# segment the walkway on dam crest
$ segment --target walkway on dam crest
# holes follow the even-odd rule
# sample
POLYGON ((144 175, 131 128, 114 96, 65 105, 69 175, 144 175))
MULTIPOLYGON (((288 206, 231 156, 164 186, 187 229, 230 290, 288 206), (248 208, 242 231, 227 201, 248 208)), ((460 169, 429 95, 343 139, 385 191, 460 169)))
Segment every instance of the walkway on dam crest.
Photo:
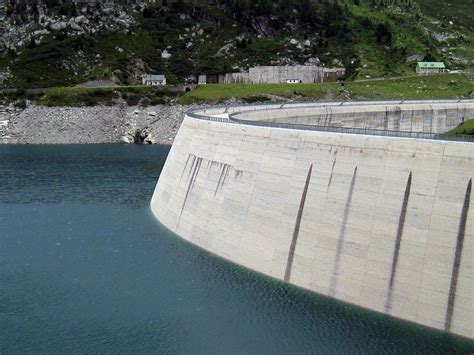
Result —
MULTIPOLYGON (((273 122, 265 120, 258 120, 240 119, 238 118, 242 111, 234 111, 239 108, 242 109, 242 106, 226 106, 218 108, 221 113, 209 113, 205 110, 200 109, 196 110, 189 110, 188 115, 193 118, 218 122, 288 129, 317 131, 350 134, 384 136, 406 138, 426 139, 469 142, 474 142, 474 135, 445 135, 444 132, 435 133, 422 131, 417 132, 382 129, 377 129, 362 127, 336 127, 328 125, 308 124, 300 124, 291 122, 291 117, 285 122, 273 122)), ((248 105, 243 112, 250 111, 257 112, 262 111, 266 114, 276 110, 290 110, 307 109, 311 107, 317 108, 340 107, 352 107, 356 108, 367 105, 372 106, 383 106, 388 112, 391 107, 396 107, 402 105, 408 106, 421 105, 438 105, 447 104, 451 105, 466 104, 474 104, 474 100, 447 100, 425 101, 407 101, 403 101, 365 102, 339 102, 304 104, 288 104, 266 105, 248 105)), ((473 117, 462 117, 459 124, 468 119, 473 117)), ((216 110, 215 106, 212 110, 216 110)))

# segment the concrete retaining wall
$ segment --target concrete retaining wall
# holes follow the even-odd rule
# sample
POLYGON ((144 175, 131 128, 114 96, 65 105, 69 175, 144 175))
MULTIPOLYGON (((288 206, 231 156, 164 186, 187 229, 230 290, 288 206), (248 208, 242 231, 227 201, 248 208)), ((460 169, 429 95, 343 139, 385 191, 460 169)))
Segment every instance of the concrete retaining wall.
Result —
POLYGON ((213 122, 186 117, 174 143, 151 201, 152 211, 161 223, 185 239, 220 256, 260 272, 325 295, 404 319, 469 337, 474 339, 474 222, 472 202, 472 180, 474 173, 474 144, 293 130, 213 122))
POLYGON ((287 79, 296 79, 303 83, 319 83, 331 81, 336 81, 339 77, 343 76, 345 72, 345 68, 329 68, 313 65, 289 65, 285 66, 258 66, 249 68, 249 81, 252 83, 287 83, 287 79))
POLYGON ((246 112, 233 114, 234 118, 241 120, 250 120, 304 124, 323 126, 353 128, 377 129, 432 133, 443 133, 459 125, 464 120, 474 118, 474 103, 467 102, 463 103, 445 102, 447 103, 427 104, 393 104, 362 106, 325 106, 294 108, 272 109, 246 112))

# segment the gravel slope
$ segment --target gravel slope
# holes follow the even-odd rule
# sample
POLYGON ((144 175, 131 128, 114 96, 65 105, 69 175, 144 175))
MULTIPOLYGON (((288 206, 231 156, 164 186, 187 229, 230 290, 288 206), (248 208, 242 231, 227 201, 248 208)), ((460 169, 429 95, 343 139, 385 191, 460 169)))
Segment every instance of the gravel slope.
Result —
POLYGON ((3 123, 0 139, 0 143, 19 144, 83 144, 106 143, 119 143, 123 141, 133 141, 136 136, 145 143, 162 144, 171 144, 174 139, 180 125, 189 106, 176 105, 172 106, 162 105, 144 108, 132 107, 120 105, 115 106, 77 107, 55 107, 31 106, 22 111, 18 111, 11 108, 4 108, 2 117, 3 123))

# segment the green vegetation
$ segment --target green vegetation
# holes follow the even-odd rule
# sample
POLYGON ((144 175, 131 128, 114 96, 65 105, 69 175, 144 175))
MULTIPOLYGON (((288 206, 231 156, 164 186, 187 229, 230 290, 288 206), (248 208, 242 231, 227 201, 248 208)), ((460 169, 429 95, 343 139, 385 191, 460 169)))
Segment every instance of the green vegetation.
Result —
POLYGON ((187 93, 178 101, 183 104, 210 102, 222 102, 232 98, 241 99, 247 102, 266 101, 276 97, 284 99, 297 98, 303 100, 336 99, 339 94, 339 84, 333 83, 326 84, 237 84, 219 85, 215 84, 201 85, 195 90, 187 93))
POLYGON ((40 99, 40 103, 47 106, 92 106, 100 104, 113 104, 114 100, 119 99, 119 94, 111 88, 92 88, 94 89, 86 88, 56 88, 52 89, 49 89, 45 95, 40 99))
MULTIPOLYGON (((342 65, 347 68, 347 79, 409 75, 414 73, 415 61, 407 63, 407 56, 422 55, 428 60, 445 60, 451 69, 471 67, 474 61, 474 28, 471 14, 472 0, 456 0, 446 3, 430 0, 271 0, 218 0, 213 2, 202 0, 159 0, 148 5, 143 12, 127 10, 135 16, 135 24, 128 33, 104 30, 78 36, 70 28, 46 35, 41 44, 28 43, 17 53, 10 51, 8 57, 0 61, 0 70, 8 66, 13 75, 7 83, 10 87, 23 88, 69 86, 90 80, 119 79, 122 84, 129 85, 136 82, 138 73, 144 70, 166 74, 169 83, 181 83, 191 74, 214 74, 245 69, 250 66, 292 62, 303 63, 312 58, 319 58, 325 66, 342 65), (446 43, 437 42, 430 34, 441 32, 455 33, 446 43), (161 52, 166 49, 173 55, 169 60, 162 58, 161 52), (292 44, 289 39, 296 39, 299 44, 292 44)), ((47 0, 53 13, 71 16, 77 12, 72 5, 65 5, 56 0, 47 0)), ((18 8, 16 17, 20 23, 25 15, 24 8, 18 8)))
POLYGON ((472 12, 474 4, 472 0, 452 0, 448 1, 426 0, 417 0, 423 12, 427 15, 438 19, 451 20, 460 25, 473 29, 474 27, 474 17, 472 12))
POLYGON ((48 106, 81 106, 108 105, 112 105, 124 99, 129 105, 135 105, 139 104, 148 105, 163 104, 180 95, 174 88, 159 88, 148 86, 122 86, 120 87, 81 88, 53 88, 48 90, 43 96, 38 99, 39 103, 48 106))
POLYGON ((464 75, 460 74, 443 74, 445 75, 418 76, 396 79, 358 81, 341 84, 334 83, 316 84, 243 84, 221 85, 203 85, 181 97, 178 101, 183 104, 209 102, 216 103, 225 101, 234 98, 241 99, 248 102, 261 101, 272 99, 296 99, 302 101, 318 100, 373 99, 434 99, 467 98, 474 96, 474 82, 464 75))
POLYGON ((446 135, 474 135, 474 119, 470 119, 461 124, 457 127, 444 134, 446 135))
POLYGON ((335 100, 379 100, 426 99, 457 99, 474 97, 474 82, 462 74, 444 74, 428 76, 414 76, 395 79, 355 81, 343 83, 305 84, 256 84, 200 85, 193 91, 184 93, 180 87, 125 86, 88 88, 78 87, 61 87, 44 90, 17 90, 0 93, 0 98, 8 101, 19 102, 25 99, 31 100, 47 106, 80 106, 111 105, 125 101, 129 105, 140 105, 145 106, 178 102, 186 105, 204 103, 221 103, 234 99, 249 103, 257 102, 293 100, 300 101, 335 100))
POLYGON ((353 99, 443 99, 466 98, 472 98, 474 94, 474 81, 470 80, 467 76, 460 74, 442 74, 444 75, 416 76, 395 79, 391 79, 376 81, 371 81, 349 82, 346 85, 353 99))

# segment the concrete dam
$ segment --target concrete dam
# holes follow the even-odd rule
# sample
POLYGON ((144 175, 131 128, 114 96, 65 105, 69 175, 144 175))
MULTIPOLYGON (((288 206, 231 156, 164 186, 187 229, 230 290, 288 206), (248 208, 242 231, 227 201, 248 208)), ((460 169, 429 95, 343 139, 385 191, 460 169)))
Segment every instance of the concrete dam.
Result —
POLYGON ((472 186, 474 174, 474 141, 449 141, 438 135, 474 116, 474 100, 458 101, 430 101, 282 104, 210 108, 188 112, 173 145, 151 200, 151 209, 158 220, 177 235, 219 256, 259 272, 318 293, 389 315, 474 339, 474 212, 472 186))

